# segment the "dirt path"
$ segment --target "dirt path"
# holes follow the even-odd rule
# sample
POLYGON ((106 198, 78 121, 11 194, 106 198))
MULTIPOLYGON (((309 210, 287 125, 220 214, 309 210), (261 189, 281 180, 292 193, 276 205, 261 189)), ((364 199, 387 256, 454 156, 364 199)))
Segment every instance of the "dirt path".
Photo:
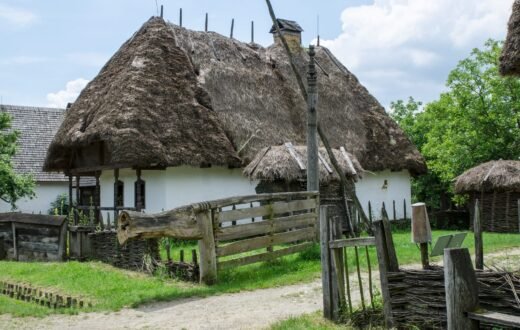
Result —
MULTIPOLYGON (((204 298, 194 298, 182 299, 169 302, 151 304, 135 309, 124 309, 118 312, 104 313, 85 313, 73 316, 65 315, 53 315, 42 319, 34 318, 14 318, 8 315, 0 315, 0 329, 179 329, 263 329, 276 321, 322 309, 321 279, 310 283, 221 295, 204 298)), ((497 252, 486 256, 486 263, 507 266, 512 262, 516 267, 520 262, 520 248, 497 252)), ((352 299, 354 304, 360 303, 359 290, 353 290, 357 287, 356 276, 351 276, 353 291, 352 299)), ((374 284, 379 284, 378 272, 374 272, 374 284)), ((420 268, 420 265, 407 265, 406 268, 420 268)), ((366 274, 363 274, 363 282, 366 283, 366 274)))

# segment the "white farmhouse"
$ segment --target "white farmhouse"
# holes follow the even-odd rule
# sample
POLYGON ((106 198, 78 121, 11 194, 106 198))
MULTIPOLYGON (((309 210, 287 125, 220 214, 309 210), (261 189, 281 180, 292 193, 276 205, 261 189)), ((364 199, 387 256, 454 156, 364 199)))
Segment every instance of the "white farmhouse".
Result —
MULTIPOLYGON (((50 171, 62 171, 71 176, 93 175, 99 178, 99 197, 103 219, 116 210, 126 208, 155 212, 189 203, 235 195, 254 194, 260 181, 249 179, 242 170, 269 147, 291 142, 295 146, 306 145, 306 103, 301 96, 286 54, 276 37, 274 44, 266 48, 254 43, 246 43, 211 32, 192 31, 169 23, 158 17, 151 17, 111 58, 96 77, 89 83, 69 110, 48 151, 44 169, 50 171)), ((319 120, 334 149, 344 147, 366 172, 356 186, 363 206, 371 200, 376 210, 384 200, 388 205, 393 200, 410 205, 410 176, 422 173, 426 170, 423 158, 398 126, 353 75, 325 47, 316 47, 316 59, 318 63, 319 120)), ((281 20, 282 32, 289 34, 297 68, 305 76, 308 54, 299 44, 301 29, 295 22, 281 20)))

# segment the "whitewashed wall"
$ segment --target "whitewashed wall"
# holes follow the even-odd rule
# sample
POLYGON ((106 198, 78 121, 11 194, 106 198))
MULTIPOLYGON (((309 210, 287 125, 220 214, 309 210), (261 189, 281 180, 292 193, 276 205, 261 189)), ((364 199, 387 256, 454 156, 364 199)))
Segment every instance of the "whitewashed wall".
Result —
POLYGON ((411 177, 407 170, 396 172, 386 170, 372 174, 366 171, 364 177, 356 183, 356 192, 366 214, 368 215, 368 202, 371 201, 373 219, 380 219, 382 204, 384 201, 389 218, 393 220, 393 202, 395 199, 396 209, 396 218, 400 219, 404 217, 404 205, 403 201, 406 200, 406 214, 407 218, 411 218, 411 177), (386 188, 383 187, 386 179, 387 183, 386 188))
MULTIPOLYGON (((169 168, 165 170, 143 170, 141 176, 145 182, 146 204, 145 213, 153 213, 174 208, 179 206, 197 202, 239 195, 255 194, 255 188, 258 182, 252 182, 242 175, 242 169, 230 169, 222 167, 200 168, 182 166, 169 168)), ((101 198, 101 206, 113 207, 113 189, 114 181, 113 170, 103 172, 100 178, 101 198)), ((119 173, 119 179, 124 182, 124 201, 126 207, 134 207, 134 183, 136 179, 135 170, 123 169, 119 173)), ((108 212, 103 212, 103 218, 106 222, 108 212)), ((113 213, 109 217, 113 222, 113 213)))
MULTIPOLYGON (((66 193, 68 194, 68 182, 38 182, 34 190, 36 196, 32 199, 25 198, 17 202, 17 209, 13 211, 19 211, 24 213, 47 214, 50 207, 51 202, 53 202, 59 194, 66 193)), ((12 210, 10 205, 0 200, 0 212, 11 212, 12 210)))

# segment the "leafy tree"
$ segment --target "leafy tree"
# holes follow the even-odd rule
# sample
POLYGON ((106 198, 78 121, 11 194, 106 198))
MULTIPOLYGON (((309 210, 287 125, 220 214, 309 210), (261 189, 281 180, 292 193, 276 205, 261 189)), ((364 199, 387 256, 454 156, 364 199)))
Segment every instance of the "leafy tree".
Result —
POLYGON ((15 173, 12 164, 12 157, 15 155, 17 148, 16 144, 19 133, 15 131, 11 131, 11 117, 8 113, 0 111, 0 199, 11 205, 13 209, 16 208, 16 202, 23 197, 34 198, 34 181, 31 175, 24 175, 15 173))
MULTIPOLYGON (((504 78, 498 74, 498 64, 502 43, 489 39, 482 50, 474 49, 469 57, 459 62, 455 69, 450 72, 446 83, 447 91, 441 94, 438 100, 431 102, 421 109, 421 103, 411 98, 406 103, 401 100, 391 103, 392 117, 396 120, 425 157, 430 173, 414 181, 415 195, 438 189, 445 192, 451 191, 452 180, 466 170, 482 162, 499 159, 520 159, 520 80, 513 77, 504 78)), ((430 202, 435 206, 434 196, 430 196, 430 202)))

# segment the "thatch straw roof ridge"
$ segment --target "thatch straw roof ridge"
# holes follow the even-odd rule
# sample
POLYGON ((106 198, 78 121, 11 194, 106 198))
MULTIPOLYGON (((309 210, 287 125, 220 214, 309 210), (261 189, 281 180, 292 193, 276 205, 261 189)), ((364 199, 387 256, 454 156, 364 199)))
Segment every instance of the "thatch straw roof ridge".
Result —
POLYGON ((506 39, 500 59, 500 73, 504 75, 520 75, 520 0, 514 0, 512 11, 508 24, 508 31, 506 39))
MULTIPOLYGON (((199 82, 211 97, 213 107, 218 114, 225 130, 237 148, 245 146, 239 153, 245 164, 252 160, 259 151, 267 146, 280 145, 289 140, 296 145, 305 145, 306 123, 306 104, 301 95, 285 51, 278 43, 266 48, 240 42, 212 32, 208 33, 190 30, 171 24, 180 46, 188 54, 198 73, 199 82)), ((316 47, 316 58, 321 68, 318 73, 318 117, 334 149, 343 146, 357 157, 364 168, 374 171, 387 169, 396 170, 408 169, 414 174, 426 172, 426 166, 423 158, 401 129, 386 113, 383 107, 335 57, 325 47, 316 47)), ((306 76, 308 54, 302 49, 293 56, 302 76, 306 76)))
POLYGON ((192 165, 223 165, 239 167, 241 163, 232 144, 223 131, 217 115, 211 108, 210 98, 198 84, 193 66, 183 50, 176 46, 176 40, 170 28, 162 19, 152 18, 122 46, 81 93, 76 102, 67 111, 63 122, 48 151, 45 166, 47 170, 68 169, 72 157, 80 157, 73 152, 84 147, 101 142, 105 149, 105 163, 114 167, 131 166, 138 167, 192 165))
MULTIPOLYGON (((49 150, 46 163, 46 169, 70 169, 70 157, 89 144, 103 141, 106 150, 105 163, 110 164, 125 164, 135 167, 157 164, 167 166, 213 164, 238 166, 240 156, 242 166, 247 165, 264 147, 280 145, 287 141, 300 145, 306 144, 306 102, 302 98, 285 52, 278 43, 266 48, 241 42, 213 32, 200 32, 165 23, 161 18, 152 18, 119 50, 84 90, 70 109, 49 150)), ((318 75, 319 100, 318 104, 319 120, 334 149, 343 146, 358 159, 362 166, 368 170, 409 170, 414 174, 426 172, 424 159, 400 128, 385 112, 383 107, 329 51, 322 47, 317 47, 316 58, 322 68, 318 75)), ((294 55, 297 67, 305 78, 308 56, 303 49, 294 55)))
POLYGON ((455 187, 455 193, 464 193, 476 191, 505 191, 520 192, 520 160, 499 160, 497 161, 491 161, 481 164, 466 171, 456 178, 455 187))
MULTIPOLYGON (((284 145, 280 146, 272 146, 262 149, 255 158, 244 170, 244 175, 253 180, 259 180, 272 181, 283 180, 289 182, 306 179, 306 170, 300 167, 297 160, 292 156, 288 148, 284 145)), ((363 169, 357 160, 352 154, 347 153, 354 167, 355 173, 351 168, 339 149, 333 149, 334 154, 342 170, 347 176, 352 178, 357 181, 358 178, 362 176, 363 169)), ((319 152, 333 173, 330 173, 324 164, 320 160, 319 165, 319 174, 321 183, 327 183, 331 181, 339 181, 339 177, 332 166, 330 159, 327 154, 325 148, 320 148, 319 152)), ((307 148, 304 146, 294 146, 293 149, 299 159, 303 164, 306 169, 307 166, 307 148)))

